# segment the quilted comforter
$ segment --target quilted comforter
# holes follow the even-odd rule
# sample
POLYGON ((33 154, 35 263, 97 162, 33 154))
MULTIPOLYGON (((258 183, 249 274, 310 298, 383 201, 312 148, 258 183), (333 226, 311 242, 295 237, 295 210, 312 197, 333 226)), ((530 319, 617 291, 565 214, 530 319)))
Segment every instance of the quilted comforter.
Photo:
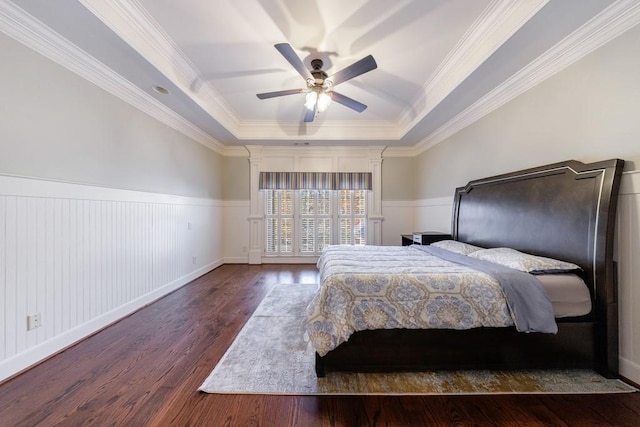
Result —
POLYGON ((372 329, 393 329, 397 328, 420 329, 436 328, 443 329, 467 329, 479 327, 500 327, 514 324, 500 284, 489 275, 429 254, 410 246, 329 246, 324 251, 317 264, 320 272, 320 284, 319 291, 307 308, 307 320, 306 329, 311 343, 321 357, 347 340, 354 331, 372 329))

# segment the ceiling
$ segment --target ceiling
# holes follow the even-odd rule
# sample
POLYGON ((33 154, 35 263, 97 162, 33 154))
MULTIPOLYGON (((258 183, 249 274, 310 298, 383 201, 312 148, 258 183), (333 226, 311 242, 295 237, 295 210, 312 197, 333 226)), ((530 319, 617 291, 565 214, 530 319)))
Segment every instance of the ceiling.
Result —
POLYGON ((384 145, 408 150, 433 145, 522 93, 639 22, 638 0, 244 0, 240 1, 184 0, 13 0, 0 4, 0 30, 19 40, 121 98, 189 136, 214 149, 250 145, 384 145), (305 81, 274 47, 276 43, 289 43, 308 69, 313 58, 322 58, 329 76, 371 53, 377 62, 378 68, 339 85, 339 92, 369 106, 360 114, 335 102, 312 123, 304 123, 304 94, 259 100, 256 93, 305 88, 305 81), (168 89, 168 95, 155 92, 154 85, 168 89))

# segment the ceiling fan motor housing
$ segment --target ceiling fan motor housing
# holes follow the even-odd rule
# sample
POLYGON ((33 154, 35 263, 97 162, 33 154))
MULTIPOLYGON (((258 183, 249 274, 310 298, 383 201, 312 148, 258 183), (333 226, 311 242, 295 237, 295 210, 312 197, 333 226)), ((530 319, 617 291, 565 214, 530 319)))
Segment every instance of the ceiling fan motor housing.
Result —
POLYGON ((328 76, 326 72, 322 70, 323 62, 321 59, 313 59, 311 62, 311 66, 314 68, 310 72, 314 79, 314 84, 319 86, 323 85, 325 80, 328 76))

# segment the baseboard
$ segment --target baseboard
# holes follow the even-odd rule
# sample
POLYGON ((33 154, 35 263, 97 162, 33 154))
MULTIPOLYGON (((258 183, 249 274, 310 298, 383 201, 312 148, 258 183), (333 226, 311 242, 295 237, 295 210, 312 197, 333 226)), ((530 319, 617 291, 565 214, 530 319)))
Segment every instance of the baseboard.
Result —
POLYGON ((636 384, 640 384, 640 365, 622 357, 619 357, 619 372, 622 377, 631 381, 636 384))
POLYGON ((266 264, 307 264, 314 265, 318 262, 318 257, 261 257, 261 263, 266 264))
POLYGON ((0 362, 0 384, 18 375, 26 370, 64 350, 155 301, 187 284, 201 276, 224 264, 223 260, 221 259, 206 265, 147 294, 93 319, 12 357, 0 362))
POLYGON ((223 258, 223 264, 248 264, 248 256, 243 256, 245 257, 227 257, 223 258))

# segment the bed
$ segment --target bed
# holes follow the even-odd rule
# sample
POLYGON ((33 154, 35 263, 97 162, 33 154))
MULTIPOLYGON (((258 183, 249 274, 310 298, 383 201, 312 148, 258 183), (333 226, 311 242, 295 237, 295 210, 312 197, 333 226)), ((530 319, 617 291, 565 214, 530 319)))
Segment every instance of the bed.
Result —
MULTIPOLYGON (((319 292, 308 308, 307 331, 316 350, 316 374, 320 377, 331 371, 352 371, 356 372, 455 369, 589 368, 612 378, 618 374, 618 326, 616 268, 613 258, 613 243, 618 189, 624 161, 617 159, 587 164, 572 160, 473 181, 455 191, 452 219, 452 242, 436 247, 332 247, 319 260, 320 279, 319 292), (505 256, 505 250, 553 260, 571 266, 551 271, 535 271, 544 275, 532 279, 547 297, 536 306, 514 305, 509 285, 499 284, 507 299, 494 304, 481 295, 498 293, 486 279, 487 273, 511 276, 512 269, 485 271, 495 255, 505 256), (458 282, 476 281, 465 274, 484 277, 479 286, 463 293, 479 296, 477 302, 455 303, 446 295, 430 299, 465 306, 455 317, 456 323, 444 316, 431 316, 438 309, 416 303, 417 282, 423 280, 425 286, 453 289, 458 282), (352 310, 347 305, 341 307, 344 291, 328 291, 337 277, 360 299, 360 312, 348 313, 349 321, 336 320, 329 335, 324 313, 330 309, 352 310), (384 309, 368 310, 366 304, 376 305, 375 294, 400 295, 393 304, 384 304, 384 309), (475 255, 451 250, 448 244, 483 249, 475 255), (378 313, 408 312, 408 320, 399 320, 378 313), (584 291, 560 308, 558 302, 580 288, 584 291), (567 276, 576 288, 564 288, 567 276), (480 307, 478 312, 470 312, 467 306, 480 307), (408 287, 414 296, 405 296, 408 287), (356 254, 353 260, 345 251, 356 254), (397 289, 406 289, 402 296, 397 289)), ((538 300, 537 290, 519 299, 538 300)), ((531 280, 519 275, 517 280, 531 280)))

